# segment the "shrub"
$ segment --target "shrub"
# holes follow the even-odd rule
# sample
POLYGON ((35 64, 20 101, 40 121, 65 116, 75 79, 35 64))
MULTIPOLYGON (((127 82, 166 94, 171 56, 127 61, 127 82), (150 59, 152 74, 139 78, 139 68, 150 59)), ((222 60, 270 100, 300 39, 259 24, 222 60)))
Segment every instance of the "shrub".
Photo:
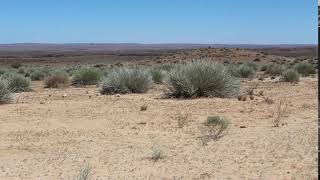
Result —
POLYGON ((163 158, 163 153, 159 146, 154 146, 152 149, 152 153, 151 158, 152 160, 157 161, 162 158, 163 158))
POLYGON ((228 127, 230 123, 226 120, 218 116, 209 116, 205 122, 203 123, 202 130, 202 137, 204 141, 204 143, 206 143, 211 139, 216 140, 223 136, 223 134, 228 127))
POLYGON ((112 71, 108 76, 108 77, 101 81, 100 86, 100 90, 101 94, 125 93, 143 93, 147 91, 151 86, 152 82, 152 80, 149 73, 146 71, 142 69, 134 68, 128 68, 124 67, 112 71))
POLYGON ((45 87, 48 88, 54 88, 67 87, 69 84, 69 78, 67 73, 65 72, 61 72, 57 71, 57 72, 52 73, 52 75, 48 76, 45 80, 45 87))
POLYGON ((273 76, 277 76, 282 74, 283 68, 281 65, 274 64, 270 64, 266 67, 268 68, 266 69, 265 73, 273 76))
POLYGON ((11 64, 11 67, 17 69, 23 66, 22 65, 22 64, 18 62, 15 62, 11 64))
POLYGON ((270 64, 264 64, 260 67, 260 71, 266 71, 269 65, 270 64))
POLYGON ((39 81, 44 79, 45 75, 41 70, 36 70, 30 73, 30 79, 33 81, 39 81))
POLYGON ((298 82, 300 78, 300 76, 298 72, 296 70, 292 69, 289 69, 285 71, 282 75, 282 80, 286 82, 298 82))
POLYGON ((176 67, 169 73, 168 81, 167 84, 171 95, 175 97, 206 97, 210 96, 217 97, 229 97, 236 96, 239 92, 240 86, 240 82, 228 72, 224 65, 210 62, 208 61, 198 61, 189 62, 188 64, 183 64, 176 67))
POLYGON ((235 77, 240 77, 238 70, 238 66, 233 64, 226 64, 225 66, 227 71, 228 71, 229 74, 235 77))
POLYGON ((314 74, 315 73, 315 69, 313 65, 312 64, 304 63, 298 63, 300 64, 296 64, 294 67, 294 69, 296 69, 298 73, 302 74, 303 76, 307 76, 311 74, 314 74))
POLYGON ((255 73, 255 69, 253 67, 246 64, 241 65, 238 69, 238 73, 240 77, 245 78, 250 78, 254 77, 255 73))
POLYGON ((80 68, 80 69, 74 72, 74 74, 72 82, 73 85, 93 85, 98 83, 102 75, 101 74, 97 69, 90 67, 83 67, 85 68, 80 68))
POLYGON ((30 79, 23 76, 19 74, 11 74, 6 76, 9 82, 9 87, 12 92, 21 92, 30 91, 31 89, 30 84, 31 86, 31 82, 30 79))
POLYGON ((77 176, 74 177, 74 180, 88 180, 92 175, 92 171, 91 173, 92 168, 91 166, 87 164, 86 166, 85 164, 84 168, 83 166, 77 176))
POLYGON ((11 92, 9 88, 9 84, 7 80, 2 78, 0 78, 0 104, 9 103, 11 101, 12 97, 11 92))
POLYGON ((165 75, 164 71, 158 68, 151 68, 150 71, 150 73, 152 77, 153 82, 159 84, 163 83, 163 80, 165 75))
POLYGON ((246 65, 252 68, 253 70, 254 68, 254 71, 258 70, 257 64, 252 62, 248 62, 247 64, 246 62, 246 65))

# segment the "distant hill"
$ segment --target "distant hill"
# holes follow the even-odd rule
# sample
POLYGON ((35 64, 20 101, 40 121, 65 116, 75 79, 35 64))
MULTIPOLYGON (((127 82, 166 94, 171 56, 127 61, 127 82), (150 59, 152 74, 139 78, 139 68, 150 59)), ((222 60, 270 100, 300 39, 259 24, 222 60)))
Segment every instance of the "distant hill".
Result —
POLYGON ((125 43, 105 43, 101 44, 91 43, 81 43, 59 44, 52 44, 30 43, 20 43, 16 44, 0 44, 0 52, 13 51, 35 51, 58 52, 64 52, 77 51, 88 52, 111 51, 134 50, 150 50, 173 49, 189 49, 210 47, 221 48, 247 48, 251 49, 270 48, 289 48, 312 47, 316 47, 316 45, 308 44, 299 44, 295 45, 287 44, 272 45, 238 44, 147 44, 125 43))

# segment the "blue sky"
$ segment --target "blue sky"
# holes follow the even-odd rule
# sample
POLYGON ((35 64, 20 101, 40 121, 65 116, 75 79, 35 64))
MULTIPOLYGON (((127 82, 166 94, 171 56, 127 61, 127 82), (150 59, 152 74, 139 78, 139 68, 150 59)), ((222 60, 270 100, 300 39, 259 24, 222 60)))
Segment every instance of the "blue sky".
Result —
POLYGON ((317 0, 0 0, 0 43, 24 43, 28 42, 41 43, 214 43, 245 44, 317 44, 317 4, 317 0))

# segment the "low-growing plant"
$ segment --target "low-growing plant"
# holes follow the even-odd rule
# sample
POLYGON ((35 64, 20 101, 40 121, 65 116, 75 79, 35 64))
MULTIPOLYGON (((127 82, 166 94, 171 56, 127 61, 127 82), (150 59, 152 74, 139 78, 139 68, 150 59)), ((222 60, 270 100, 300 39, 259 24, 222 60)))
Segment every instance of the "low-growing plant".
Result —
POLYGON ((75 71, 72 80, 72 84, 75 85, 93 85, 98 83, 102 76, 100 72, 95 68, 89 67, 84 67, 75 71))
POLYGON ((166 73, 162 70, 158 68, 151 68, 150 71, 150 73, 152 77, 152 79, 154 83, 159 84, 163 83, 164 78, 165 74, 166 73))
POLYGON ((167 84, 169 91, 168 95, 176 97, 184 97, 188 98, 193 97, 230 97, 235 96, 239 93, 240 87, 240 82, 233 76, 229 72, 224 65, 211 62, 207 61, 203 61, 197 60, 198 61, 193 61, 186 64, 182 64, 177 66, 169 73, 168 77, 167 84))
POLYGON ((40 70, 36 70, 30 73, 30 79, 33 81, 40 81, 44 79, 45 77, 45 73, 40 70))
POLYGON ((260 66, 260 71, 266 71, 269 65, 270 64, 264 64, 260 66))
POLYGON ((294 67, 294 69, 296 69, 298 73, 299 73, 304 76, 309 76, 307 75, 313 74, 315 73, 315 69, 313 65, 312 64, 304 63, 298 63, 300 64, 296 64, 294 67))
POLYGON ((203 143, 205 144, 211 139, 216 140, 222 137, 225 134, 223 134, 228 127, 230 123, 226 120, 218 116, 209 116, 205 122, 203 124, 201 130, 203 143))
POLYGON ((4 77, 6 77, 9 83, 9 87, 12 92, 21 92, 30 91, 31 89, 31 81, 30 79, 25 77, 20 74, 17 74, 11 73, 4 77))
POLYGON ((58 71, 54 72, 49 76, 45 79, 45 87, 48 88, 58 88, 65 87, 69 86, 69 78, 67 73, 62 71, 58 71))
POLYGON ((162 158, 163 158, 163 153, 159 146, 154 146, 152 149, 151 159, 155 161, 157 161, 162 158))
POLYGON ((82 167, 78 175, 75 176, 74 180, 88 180, 92 174, 91 169, 92 171, 92 167, 89 165, 84 165, 86 166, 82 167))
POLYGON ((253 67, 248 65, 249 64, 244 64, 240 66, 239 65, 238 72, 239 76, 243 78, 250 78, 254 77, 256 72, 254 68, 253 67))
POLYGON ((20 62, 15 62, 11 64, 11 67, 15 69, 17 69, 23 66, 22 65, 20 62))
POLYGON ((269 64, 267 67, 266 71, 265 72, 265 73, 273 76, 277 76, 281 75, 283 71, 283 67, 281 65, 275 64, 269 64))
POLYGON ((298 72, 296 70, 292 69, 290 69, 286 70, 282 75, 282 78, 281 79, 286 82, 298 82, 300 78, 300 76, 298 72))
POLYGON ((151 86, 152 84, 152 80, 150 74, 145 70, 137 68, 133 68, 121 67, 123 68, 116 69, 111 72, 105 79, 101 81, 100 86, 100 93, 103 94, 126 93, 143 93, 147 91, 151 86))
POLYGON ((4 78, 0 78, 0 104, 2 104, 9 103, 12 99, 12 95, 10 90, 8 81, 5 79, 4 78))

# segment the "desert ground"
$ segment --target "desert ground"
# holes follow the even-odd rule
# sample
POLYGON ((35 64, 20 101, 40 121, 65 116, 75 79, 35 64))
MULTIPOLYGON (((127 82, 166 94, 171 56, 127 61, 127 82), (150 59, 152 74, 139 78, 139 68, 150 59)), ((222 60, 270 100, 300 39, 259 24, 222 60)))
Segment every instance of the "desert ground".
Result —
MULTIPOLYGON (((13 103, 0 105, 0 179, 12 180, 21 179, 73 179, 83 167, 90 166, 92 179, 190 179, 318 179, 318 77, 314 76, 302 77, 299 83, 279 82, 277 76, 274 80, 269 77, 262 81, 255 78, 251 80, 241 79, 242 87, 253 91, 252 96, 244 101, 233 98, 198 98, 186 99, 164 98, 163 93, 166 88, 163 84, 154 84, 150 90, 143 94, 101 95, 97 86, 91 85, 83 87, 45 88, 43 81, 32 81, 32 91, 15 93, 13 103), (222 116, 231 123, 222 138, 204 143, 201 137, 201 126, 208 116, 222 116), (162 151, 162 157, 156 161, 151 158, 154 147, 162 151), (141 106, 145 106, 146 110, 141 111, 141 106), (277 127, 274 126, 277 119, 279 123, 277 127), (280 113, 279 109, 286 109, 280 113)), ((246 50, 227 50, 235 53, 224 57, 216 54, 226 50, 211 49, 204 57, 220 57, 220 62, 234 58, 241 62, 247 59, 253 60, 262 53, 246 50)), ((178 53, 153 57, 161 63, 173 63, 178 59, 188 58, 188 54, 196 57, 202 50, 177 51, 178 53)), ((269 50, 267 55, 261 58, 262 62, 282 59, 288 63, 296 61, 296 57, 275 55, 270 54, 269 50)), ((34 57, 30 64, 50 64, 48 59, 41 63, 34 57)), ((156 63, 143 56, 140 64, 156 63)), ((53 65, 67 65, 66 60, 64 56, 62 63, 54 60, 53 65)), ((23 58, 13 57, 20 62, 23 58)), ((4 65, 8 64, 9 60, 3 61, 4 65)))

